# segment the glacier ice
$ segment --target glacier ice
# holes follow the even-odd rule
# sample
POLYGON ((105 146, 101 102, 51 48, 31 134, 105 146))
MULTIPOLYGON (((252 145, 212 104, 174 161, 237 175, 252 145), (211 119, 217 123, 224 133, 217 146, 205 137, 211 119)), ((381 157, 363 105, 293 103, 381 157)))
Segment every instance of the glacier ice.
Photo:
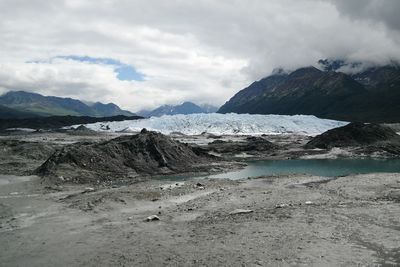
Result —
POLYGON ((346 125, 346 122, 332 120, 322 119, 309 115, 267 115, 245 114, 224 114, 212 113, 209 114, 171 115, 167 115, 160 117, 153 117, 145 119, 114 122, 101 122, 85 125, 90 129, 98 131, 129 132, 137 132, 144 128, 165 134, 169 134, 173 132, 179 132, 188 135, 198 135, 204 132, 214 134, 239 135, 276 134, 288 134, 290 133, 308 135, 317 135, 330 129, 346 125))

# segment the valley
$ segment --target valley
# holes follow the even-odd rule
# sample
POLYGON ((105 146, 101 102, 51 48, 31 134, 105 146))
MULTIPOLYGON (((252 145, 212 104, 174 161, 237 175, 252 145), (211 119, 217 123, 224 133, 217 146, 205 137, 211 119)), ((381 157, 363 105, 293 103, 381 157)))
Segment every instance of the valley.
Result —
POLYGON ((230 0, 170 1, 62 0, 0 0, 0 41, 0 267, 156 267, 160 266, 183 267, 276 267, 340 266, 392 267, 400 265, 400 0, 230 0))

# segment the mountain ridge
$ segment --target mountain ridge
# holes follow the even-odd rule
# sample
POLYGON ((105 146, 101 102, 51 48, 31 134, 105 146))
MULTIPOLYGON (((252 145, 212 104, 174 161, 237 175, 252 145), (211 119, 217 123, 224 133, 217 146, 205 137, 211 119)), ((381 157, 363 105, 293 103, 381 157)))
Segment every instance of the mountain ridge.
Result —
POLYGON ((92 105, 89 105, 80 100, 53 96, 46 96, 36 93, 21 91, 10 91, 0 96, 0 106, 7 108, 8 112, 0 110, 0 118, 27 117, 37 117, 60 116, 85 116, 102 117, 122 115, 127 116, 134 116, 134 113, 121 109, 116 105, 112 103, 105 104, 97 102, 92 105))
POLYGON ((144 110, 137 112, 138 115, 148 117, 159 117, 165 115, 173 115, 182 114, 184 115, 200 113, 211 113, 216 112, 218 108, 215 107, 207 104, 199 105, 197 105, 191 102, 187 101, 179 105, 163 105, 153 110, 144 110))
MULTIPOLYGON (((367 68, 358 73, 346 73, 334 71, 342 67, 344 63, 333 62, 334 66, 328 66, 321 70, 311 66, 300 68, 288 74, 273 74, 251 84, 237 93, 218 110, 219 113, 232 113, 270 114, 293 115, 297 114, 314 115, 318 117, 338 120, 372 122, 398 122, 400 117, 400 72, 400 68, 394 64, 384 66, 367 68)), ((353 63, 352 67, 360 67, 353 63)))

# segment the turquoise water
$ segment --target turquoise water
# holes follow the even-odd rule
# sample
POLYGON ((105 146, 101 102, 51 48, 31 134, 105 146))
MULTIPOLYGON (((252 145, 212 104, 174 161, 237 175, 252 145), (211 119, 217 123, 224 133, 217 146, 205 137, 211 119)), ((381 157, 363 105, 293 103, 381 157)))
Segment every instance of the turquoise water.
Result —
POLYGON ((355 174, 380 173, 400 173, 400 159, 381 160, 367 159, 308 159, 306 160, 299 159, 295 160, 274 160, 252 161, 247 162, 248 166, 243 169, 237 171, 205 176, 188 176, 184 175, 170 176, 165 176, 162 178, 173 180, 184 180, 194 178, 206 178, 204 177, 215 178, 242 179, 244 178, 264 176, 284 174, 306 174, 330 177, 343 176, 355 174))
POLYGON ((400 172, 400 159, 383 160, 363 159, 312 159, 300 160, 274 160, 254 161, 248 162, 248 166, 242 170, 231 172, 207 176, 211 178, 219 178, 240 179, 244 178, 282 174, 291 174, 295 173, 302 174, 307 174, 330 177, 343 176, 353 174, 380 173, 391 172, 400 172))

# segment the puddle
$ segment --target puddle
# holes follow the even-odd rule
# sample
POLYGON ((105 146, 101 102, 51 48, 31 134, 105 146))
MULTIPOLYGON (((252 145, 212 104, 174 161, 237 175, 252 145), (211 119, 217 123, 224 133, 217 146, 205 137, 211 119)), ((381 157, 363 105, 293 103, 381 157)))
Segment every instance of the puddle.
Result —
POLYGON ((168 176, 168 179, 173 180, 184 180, 196 178, 222 178, 235 180, 253 177, 267 176, 276 175, 303 174, 328 177, 334 177, 361 174, 376 173, 400 173, 400 159, 381 160, 369 159, 298 159, 296 160, 274 160, 252 161, 247 162, 248 166, 243 169, 236 171, 200 177, 198 176, 168 176))

